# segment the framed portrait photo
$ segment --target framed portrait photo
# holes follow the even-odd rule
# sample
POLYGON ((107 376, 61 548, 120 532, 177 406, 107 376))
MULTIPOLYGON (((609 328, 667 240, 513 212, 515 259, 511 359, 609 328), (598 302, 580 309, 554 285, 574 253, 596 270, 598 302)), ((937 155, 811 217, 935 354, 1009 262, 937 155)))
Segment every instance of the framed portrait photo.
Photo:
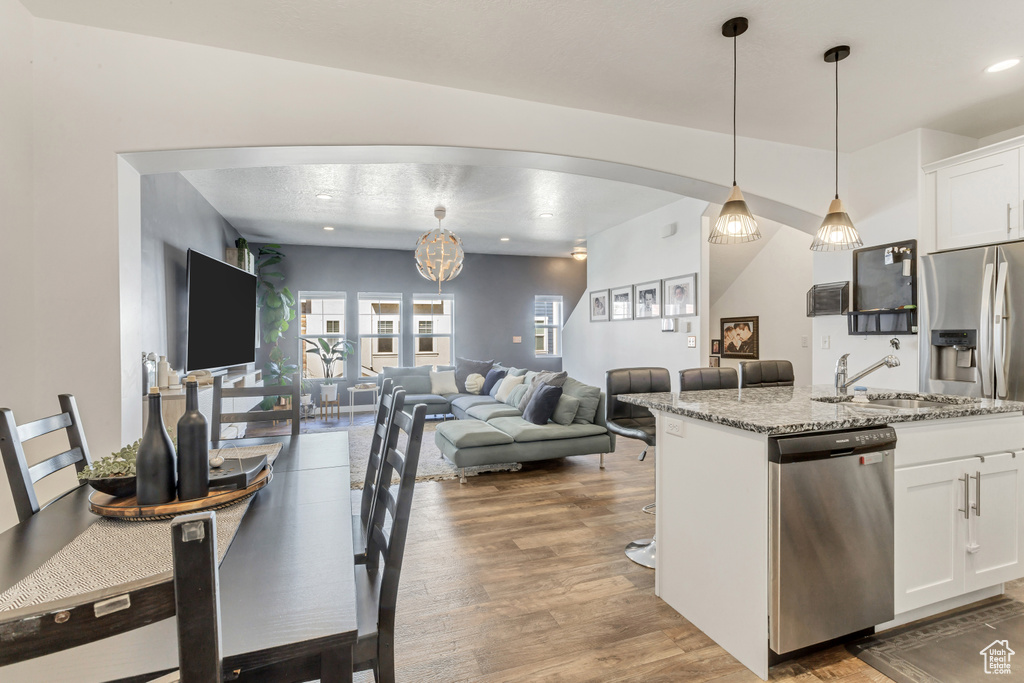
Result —
POLYGON ((590 322, 609 321, 609 290, 604 290, 592 291, 590 294, 590 322))
POLYGON ((711 354, 716 356, 721 354, 721 339, 712 339, 711 342, 711 354))
POLYGON ((663 288, 662 303, 665 317, 674 317, 693 316, 697 315, 697 276, 695 272, 685 275, 663 280, 663 288))
POLYGON ((634 285, 634 290, 635 308, 634 319, 661 318, 661 286, 662 282, 658 279, 650 282, 634 285))
POLYGON ((709 367, 720 367, 720 357, 716 356, 709 356, 709 367))
POLYGON ((721 318, 721 324, 722 335, 721 342, 721 357, 748 360, 759 358, 759 329, 758 316, 747 316, 743 317, 721 318))
POLYGON ((611 320, 632 320, 634 308, 633 295, 633 290, 632 285, 610 289, 611 316, 611 320))

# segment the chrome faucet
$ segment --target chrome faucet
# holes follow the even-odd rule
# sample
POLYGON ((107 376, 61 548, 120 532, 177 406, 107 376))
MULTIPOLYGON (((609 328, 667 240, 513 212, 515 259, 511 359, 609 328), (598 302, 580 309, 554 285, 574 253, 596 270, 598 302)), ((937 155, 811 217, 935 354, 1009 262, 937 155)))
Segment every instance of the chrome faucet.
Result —
POLYGON ((842 355, 838 360, 836 365, 835 380, 835 386, 836 396, 846 395, 849 387, 859 380, 873 372, 884 366, 892 368, 900 366, 900 360, 894 355, 889 355, 848 379, 847 377, 848 371, 847 360, 850 353, 842 355))

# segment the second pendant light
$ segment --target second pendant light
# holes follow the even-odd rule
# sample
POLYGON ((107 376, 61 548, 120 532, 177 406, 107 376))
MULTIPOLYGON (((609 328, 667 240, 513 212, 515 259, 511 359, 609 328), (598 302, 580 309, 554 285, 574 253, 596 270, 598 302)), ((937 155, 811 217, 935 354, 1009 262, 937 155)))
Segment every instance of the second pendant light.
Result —
POLYGON ((711 231, 708 241, 717 244, 740 243, 753 241, 761 238, 756 221, 746 205, 742 192, 736 182, 736 132, 737 54, 736 37, 747 31, 748 21, 743 17, 738 17, 725 22, 722 27, 722 35, 733 39, 734 53, 733 98, 733 184, 731 193, 723 206, 720 214, 711 231))

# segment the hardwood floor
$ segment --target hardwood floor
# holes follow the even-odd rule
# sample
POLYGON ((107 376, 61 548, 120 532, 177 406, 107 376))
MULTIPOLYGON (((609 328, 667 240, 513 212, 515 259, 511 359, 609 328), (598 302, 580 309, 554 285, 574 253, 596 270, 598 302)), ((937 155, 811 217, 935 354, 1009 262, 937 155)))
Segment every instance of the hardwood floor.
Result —
MULTIPOLYGON (((639 444, 619 439, 619 452, 606 457, 606 470, 599 470, 597 455, 524 465, 521 472, 480 475, 461 485, 457 481, 427 482, 417 485, 399 596, 395 650, 398 682, 425 683, 550 681, 555 682, 711 681, 737 683, 760 680, 658 598, 653 593, 654 572, 630 562, 622 552, 626 542, 653 534, 654 518, 639 511, 654 498, 654 457, 638 463, 639 444)), ((890 680, 840 648, 834 648, 774 667, 770 675, 774 681, 833 681, 847 683, 890 680)), ((356 682, 373 681, 372 673, 357 674, 356 682)))

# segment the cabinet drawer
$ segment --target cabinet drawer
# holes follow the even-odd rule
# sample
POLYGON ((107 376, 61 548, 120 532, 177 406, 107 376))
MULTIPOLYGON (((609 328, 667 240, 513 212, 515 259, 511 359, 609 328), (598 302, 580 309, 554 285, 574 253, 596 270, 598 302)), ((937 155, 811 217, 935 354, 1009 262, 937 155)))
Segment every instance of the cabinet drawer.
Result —
POLYGON ((1024 415, 1010 414, 1006 415, 972 417, 938 421, 925 421, 913 423, 900 423, 892 425, 897 433, 897 443, 895 451, 895 466, 899 468, 983 454, 1012 452, 1024 448, 1024 415))

